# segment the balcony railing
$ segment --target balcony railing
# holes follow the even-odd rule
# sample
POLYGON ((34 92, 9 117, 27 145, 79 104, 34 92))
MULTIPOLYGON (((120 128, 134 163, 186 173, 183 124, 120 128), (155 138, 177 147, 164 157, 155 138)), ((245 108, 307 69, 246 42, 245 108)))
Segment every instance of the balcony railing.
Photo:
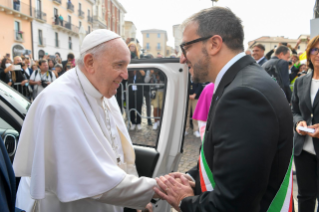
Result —
POLYGON ((72 50, 72 42, 69 42, 69 50, 72 50))
POLYGON ((85 16, 85 15, 84 11, 80 10, 78 10, 78 15, 80 18, 84 18, 85 16))
POLYGON ((19 2, 15 2, 10 0, 0 0, 0 11, 3 11, 7 13, 7 14, 11 14, 22 17, 20 16, 23 15, 31 17, 31 13, 30 9, 31 9, 30 5, 24 3, 20 1, 19 2))
POLYGON ((67 2, 67 10, 71 12, 74 12, 74 6, 71 2, 67 2))
POLYGON ((93 23, 93 17, 87 16, 88 20, 88 22, 93 23))
POLYGON ((61 0, 53 0, 53 2, 59 5, 61 4, 61 0))
POLYGON ((161 50, 161 48, 162 47, 158 46, 157 45, 156 50, 161 50))
POLYGON ((40 10, 34 9, 34 13, 33 16, 37 19, 43 22, 46 22, 47 21, 47 17, 46 13, 44 13, 40 10))
POLYGON ((23 42, 24 41, 23 38, 23 32, 19 30, 14 30, 14 40, 19 42, 23 42))
POLYGON ((44 47, 46 43, 45 40, 46 39, 42 37, 38 37, 38 46, 44 47))
POLYGON ((62 30, 65 29, 69 30, 72 33, 79 33, 79 27, 72 24, 68 22, 64 21, 60 22, 62 21, 55 22, 57 21, 53 21, 53 23, 52 23, 54 27, 62 29, 62 30))

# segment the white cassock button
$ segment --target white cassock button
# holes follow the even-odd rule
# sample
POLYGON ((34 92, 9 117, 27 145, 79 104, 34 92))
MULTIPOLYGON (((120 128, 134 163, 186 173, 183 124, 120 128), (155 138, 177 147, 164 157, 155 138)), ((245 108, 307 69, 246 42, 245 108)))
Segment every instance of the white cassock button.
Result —
POLYGON ((313 118, 313 114, 311 114, 311 118, 313 118))

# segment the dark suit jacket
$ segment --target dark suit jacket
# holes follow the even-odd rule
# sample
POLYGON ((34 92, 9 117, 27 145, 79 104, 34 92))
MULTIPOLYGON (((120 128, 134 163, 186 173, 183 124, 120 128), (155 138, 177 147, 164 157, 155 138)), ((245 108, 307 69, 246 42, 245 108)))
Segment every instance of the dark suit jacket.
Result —
POLYGON ((280 73, 279 73, 282 80, 283 85, 283 89, 285 93, 286 97, 289 103, 291 101, 291 97, 292 93, 290 87, 289 69, 289 65, 287 61, 283 60, 282 60, 275 56, 268 61, 264 64, 261 66, 265 69, 266 69, 275 64, 277 61, 279 59, 279 61, 277 65, 277 69, 278 68, 280 73))
POLYGON ((212 171, 216 185, 213 191, 201 193, 198 166, 188 172, 196 180, 195 191, 195 196, 184 198, 181 205, 181 211, 186 212, 232 212, 236 211, 251 212, 265 212, 276 194, 286 174, 292 153, 293 143, 292 144, 293 134, 292 130, 293 124, 291 111, 283 93, 277 83, 273 81, 263 69, 249 56, 245 56, 235 63, 224 75, 213 97, 206 128, 205 140, 203 146, 207 163, 212 171))
POLYGON ((15 176, 13 171, 11 162, 9 158, 5 147, 3 141, 0 136, 0 210, 1 212, 5 212, 9 211, 11 212, 15 211, 15 200, 16 196, 15 181, 15 176))
MULTIPOLYGON (((311 85, 312 81, 313 71, 304 76, 297 78, 294 85, 294 91, 292 96, 291 105, 293 115, 294 127, 294 153, 297 157, 302 151, 305 139, 306 136, 301 136, 295 131, 296 125, 299 121, 306 121, 308 126, 314 124, 319 123, 319 95, 317 94, 314 100, 313 106, 311 105, 310 92, 311 85)), ((315 151, 318 158, 319 156, 319 139, 313 137, 315 151)))
POLYGON ((261 67, 265 62, 269 61, 265 58, 267 57, 265 57, 260 61, 258 63, 261 67))

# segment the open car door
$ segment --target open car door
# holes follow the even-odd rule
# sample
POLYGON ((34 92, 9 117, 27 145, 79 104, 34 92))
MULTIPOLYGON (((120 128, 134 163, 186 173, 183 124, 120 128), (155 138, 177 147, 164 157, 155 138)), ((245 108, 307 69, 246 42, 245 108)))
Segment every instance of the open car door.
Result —
MULTIPOLYGON (((123 82, 117 95, 118 101, 122 109, 135 150, 136 154, 136 162, 137 170, 140 176, 153 177, 153 178, 173 172, 177 170, 183 149, 183 145, 185 126, 185 121, 188 99, 188 79, 189 75, 187 66, 179 63, 179 59, 146 59, 142 60, 133 60, 128 67, 129 77, 127 81, 123 82)), ((160 200, 154 203, 154 211, 163 212, 169 211, 172 209, 166 201, 160 200)))

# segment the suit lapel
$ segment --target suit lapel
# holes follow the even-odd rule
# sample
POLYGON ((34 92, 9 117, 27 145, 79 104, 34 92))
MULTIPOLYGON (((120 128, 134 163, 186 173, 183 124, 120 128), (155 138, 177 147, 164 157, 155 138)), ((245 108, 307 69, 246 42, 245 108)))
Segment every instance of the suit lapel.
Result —
MULTIPOLYGON (((11 193, 12 193, 11 184, 9 178, 7 167, 7 166, 5 162, 4 155, 2 154, 6 154, 2 152, 7 150, 0 148, 0 175, 2 171, 2 174, 5 180, 6 181, 11 193)), ((3 142, 1 138, 0 141, 1 142, 3 142)))
MULTIPOLYGON (((303 79, 303 86, 305 86, 305 89, 303 89, 305 93, 304 94, 305 102, 310 112, 311 110, 312 112, 312 108, 313 108, 311 104, 310 94, 311 82, 312 78, 312 74, 307 74, 303 79)), ((316 99, 318 99, 317 97, 316 99)), ((314 103, 313 105, 315 105, 314 103)))
POLYGON ((227 70, 225 74, 222 78, 220 82, 216 91, 213 96, 211 105, 208 117, 206 130, 209 130, 209 126, 211 122, 212 113, 213 113, 215 105, 218 100, 222 94, 226 86, 228 86, 234 79, 238 73, 240 71, 247 66, 252 64, 256 63, 254 59, 250 56, 249 57, 248 55, 243 57, 236 62, 227 70))

